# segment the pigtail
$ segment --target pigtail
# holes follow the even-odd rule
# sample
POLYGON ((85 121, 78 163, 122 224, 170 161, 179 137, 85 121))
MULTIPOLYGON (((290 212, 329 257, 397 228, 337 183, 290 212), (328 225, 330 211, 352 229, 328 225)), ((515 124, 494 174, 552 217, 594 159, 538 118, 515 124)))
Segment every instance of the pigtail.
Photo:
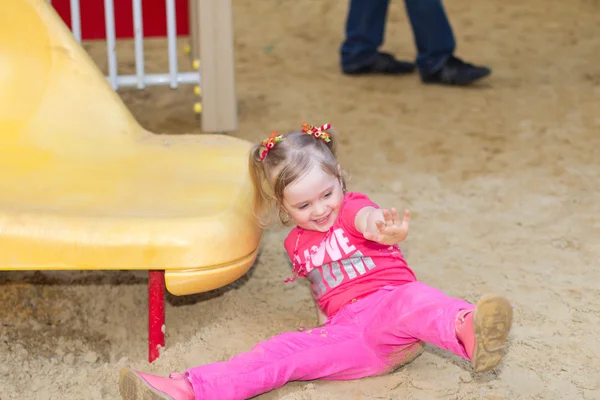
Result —
POLYGON ((264 165, 261 159, 262 148, 262 144, 255 144, 251 149, 249 155, 249 170, 250 176, 254 189, 254 198, 253 213, 260 227, 264 229, 269 222, 269 212, 272 206, 272 198, 264 169, 264 165))
POLYGON ((334 156, 335 157, 337 157, 337 146, 338 148, 337 141, 337 131, 334 129, 330 128, 325 131, 328 135, 329 137, 329 141, 325 143, 328 148, 334 156))
MULTIPOLYGON (((324 143, 329 150, 333 156, 337 163, 338 136, 338 131, 334 129, 330 128, 325 131, 329 136, 329 141, 324 143)), ((338 177, 341 182, 343 192, 346 193, 347 191, 347 181, 349 177, 346 171, 339 169, 338 173, 338 177)))

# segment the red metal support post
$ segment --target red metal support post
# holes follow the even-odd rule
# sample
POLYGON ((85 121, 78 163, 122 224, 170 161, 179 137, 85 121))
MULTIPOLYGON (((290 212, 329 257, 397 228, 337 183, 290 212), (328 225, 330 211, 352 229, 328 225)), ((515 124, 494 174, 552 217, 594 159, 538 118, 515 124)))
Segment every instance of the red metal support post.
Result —
POLYGON ((164 347, 165 343, 164 334, 165 315, 164 310, 164 289, 165 285, 164 274, 164 270, 150 270, 148 282, 148 324, 149 362, 151 363, 159 357, 160 351, 160 347, 164 347))

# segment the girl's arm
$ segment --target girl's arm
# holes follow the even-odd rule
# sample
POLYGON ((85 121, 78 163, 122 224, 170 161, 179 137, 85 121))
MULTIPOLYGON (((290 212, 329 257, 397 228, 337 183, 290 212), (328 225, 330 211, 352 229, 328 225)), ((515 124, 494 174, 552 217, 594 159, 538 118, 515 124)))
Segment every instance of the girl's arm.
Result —
POLYGON ((355 227, 358 231, 364 235, 366 231, 367 232, 377 232, 377 227, 376 222, 384 220, 382 210, 371 206, 367 206, 359 210, 355 217, 355 227))
POLYGON ((392 207, 391 212, 386 209, 379 209, 371 206, 367 206, 358 211, 355 218, 355 227, 367 240, 371 240, 382 244, 391 245, 401 242, 407 238, 410 215, 409 210, 405 210, 402 220, 399 219, 396 209, 392 207))
POLYGON ((318 325, 321 326, 325 324, 328 318, 323 312, 315 300, 315 306, 317 313, 318 325))

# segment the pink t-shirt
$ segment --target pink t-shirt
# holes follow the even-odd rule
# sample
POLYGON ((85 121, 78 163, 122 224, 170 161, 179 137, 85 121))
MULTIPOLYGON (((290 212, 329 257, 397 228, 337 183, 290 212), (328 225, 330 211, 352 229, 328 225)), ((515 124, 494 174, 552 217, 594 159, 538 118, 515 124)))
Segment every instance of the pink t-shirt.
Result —
POLYGON ((308 278, 312 284, 313 295, 320 307, 326 315, 331 316, 349 302, 367 295, 387 285, 399 285, 416 281, 416 276, 408 266, 398 246, 383 245, 364 239, 363 235, 355 229, 355 217, 359 210, 367 206, 378 208, 367 196, 359 193, 352 192, 346 194, 339 215, 329 232, 306 230, 296 227, 291 230, 284 243, 285 248, 290 258, 294 263, 294 251, 298 242, 296 263, 305 263, 308 278))

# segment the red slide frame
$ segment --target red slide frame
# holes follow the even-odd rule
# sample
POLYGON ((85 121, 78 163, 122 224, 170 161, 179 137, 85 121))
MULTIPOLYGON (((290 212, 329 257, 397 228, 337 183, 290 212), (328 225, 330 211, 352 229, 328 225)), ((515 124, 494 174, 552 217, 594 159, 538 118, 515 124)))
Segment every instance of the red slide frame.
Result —
MULTIPOLYGON (((82 40, 105 39, 104 0, 85 0, 80 2, 82 35, 82 40)), ((165 0, 142 0, 143 29, 145 37, 155 37, 166 36, 167 29, 165 0)), ((131 1, 118 0, 114 2, 115 20, 116 38, 133 38, 133 10, 131 1)), ((175 0, 177 31, 177 36, 184 36, 189 35, 189 17, 188 0, 175 0)), ((71 28, 71 17, 69 0, 52 0, 52 4, 65 23, 71 28)))

